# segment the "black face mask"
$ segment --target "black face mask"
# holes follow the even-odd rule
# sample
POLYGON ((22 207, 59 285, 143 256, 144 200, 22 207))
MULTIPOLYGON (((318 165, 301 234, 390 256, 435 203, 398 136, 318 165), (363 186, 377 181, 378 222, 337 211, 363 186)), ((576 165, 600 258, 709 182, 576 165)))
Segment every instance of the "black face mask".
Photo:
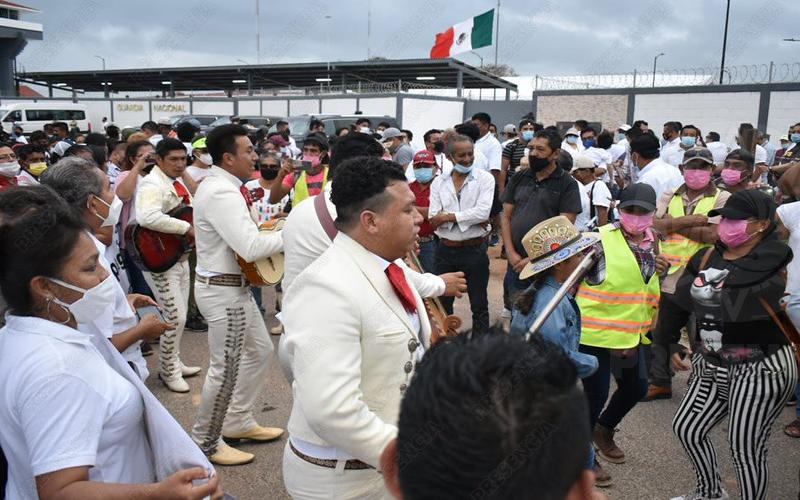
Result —
POLYGON ((267 180, 272 180, 276 178, 280 169, 276 167, 269 167, 261 166, 260 171, 261 177, 267 180))
POLYGON ((529 158, 529 165, 531 170, 535 173, 540 171, 548 167, 550 163, 549 159, 545 158, 541 158, 530 155, 529 158))
POLYGON ((288 141, 290 136, 290 131, 289 129, 285 129, 284 131, 279 134, 284 138, 284 139, 288 141))
POLYGON ((437 154, 441 154, 444 150, 445 146, 444 141, 438 141, 433 144, 434 150, 437 154))

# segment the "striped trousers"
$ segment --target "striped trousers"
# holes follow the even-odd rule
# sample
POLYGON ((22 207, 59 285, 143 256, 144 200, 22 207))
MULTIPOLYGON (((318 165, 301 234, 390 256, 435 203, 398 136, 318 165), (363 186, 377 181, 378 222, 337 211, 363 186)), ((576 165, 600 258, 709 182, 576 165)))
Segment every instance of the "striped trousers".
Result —
POLYGON ((719 367, 706 362, 700 354, 695 354, 692 359, 693 371, 688 389, 673 420, 673 430, 683 446, 694 468, 697 480, 696 492, 707 498, 715 498, 721 496, 722 488, 715 450, 709 436, 710 431, 724 419, 728 417, 728 439, 742 499, 766 499, 768 482, 767 445, 772 426, 797 384, 797 366, 791 347, 785 346, 764 360, 727 367, 719 367))

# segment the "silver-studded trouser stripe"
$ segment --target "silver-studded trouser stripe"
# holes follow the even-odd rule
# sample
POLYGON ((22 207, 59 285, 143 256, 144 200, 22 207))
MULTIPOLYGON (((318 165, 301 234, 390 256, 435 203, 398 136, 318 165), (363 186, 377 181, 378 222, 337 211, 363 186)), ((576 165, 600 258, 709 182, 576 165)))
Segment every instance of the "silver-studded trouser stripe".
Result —
POLYGON ((254 415, 254 410, 257 399, 263 393, 273 347, 260 312, 251 295, 248 287, 228 287, 211 285, 195 282, 195 295, 198 307, 209 324, 208 342, 210 362, 203 388, 197 420, 192 430, 192 437, 207 454, 213 454, 221 441, 221 436, 244 433, 257 425, 254 415))
POLYGON ((188 309, 189 289, 189 271, 188 260, 177 263, 164 273, 143 273, 161 308, 162 314, 166 322, 174 326, 174 329, 164 332, 160 338, 159 361, 159 369, 161 377, 165 379, 175 379, 181 377, 180 343, 184 329, 188 309))

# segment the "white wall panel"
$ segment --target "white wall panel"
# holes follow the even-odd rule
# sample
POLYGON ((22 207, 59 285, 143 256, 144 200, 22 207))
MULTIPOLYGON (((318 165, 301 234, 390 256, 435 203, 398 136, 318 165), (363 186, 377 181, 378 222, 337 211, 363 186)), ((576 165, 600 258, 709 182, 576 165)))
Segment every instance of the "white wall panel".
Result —
POLYGON ((260 101, 256 100, 243 100, 238 102, 238 115, 252 115, 257 116, 261 114, 261 108, 260 101))
POLYGON ((159 100, 151 102, 152 114, 152 120, 157 122, 161 118, 165 118, 177 115, 190 114, 190 105, 189 101, 173 101, 159 100))
POLYGON ((123 101, 113 101, 114 116, 113 120, 120 128, 129 127, 139 127, 141 124, 150 119, 150 104, 146 101, 132 101, 127 100, 123 101))
POLYGON ((394 117, 396 113, 396 97, 387 97, 385 98, 360 98, 359 103, 360 111, 365 115, 386 115, 394 117))
POLYGON ((322 114, 333 114, 352 115, 357 109, 357 103, 356 99, 346 98, 327 98, 322 97, 322 114))
POLYGON ((262 100, 262 114, 265 116, 279 116, 283 117, 287 116, 287 100, 281 99, 277 100, 262 100))
POLYGON ((418 98, 403 98, 402 103, 402 127, 411 130, 414 135, 414 142, 421 145, 423 134, 430 129, 443 129, 462 121, 464 105, 462 101, 452 101, 418 98))
POLYGON ((800 92, 796 91, 792 92, 771 92, 770 99, 769 114, 767 127, 767 131, 771 136, 771 143, 778 145, 780 137, 787 134, 789 126, 794 124, 800 121, 800 92))
POLYGON ((319 114, 319 100, 315 98, 316 99, 296 99, 290 100, 290 116, 306 114, 319 114))

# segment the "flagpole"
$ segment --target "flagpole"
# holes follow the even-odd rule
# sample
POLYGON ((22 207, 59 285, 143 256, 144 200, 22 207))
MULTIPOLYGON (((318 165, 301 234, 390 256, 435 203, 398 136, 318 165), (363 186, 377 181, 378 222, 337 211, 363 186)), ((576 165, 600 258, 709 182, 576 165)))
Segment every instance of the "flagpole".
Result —
POLYGON ((496 14, 497 24, 495 36, 495 51, 494 64, 496 68, 498 61, 499 36, 500 16, 500 0, 497 0, 497 5, 496 14))

